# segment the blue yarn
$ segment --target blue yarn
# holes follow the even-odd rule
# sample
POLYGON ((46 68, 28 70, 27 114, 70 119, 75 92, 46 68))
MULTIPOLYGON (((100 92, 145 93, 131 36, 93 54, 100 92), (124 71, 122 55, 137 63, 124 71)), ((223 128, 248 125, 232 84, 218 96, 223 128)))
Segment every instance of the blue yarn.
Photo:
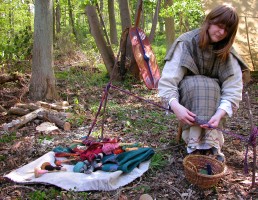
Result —
POLYGON ((59 153, 63 152, 67 153, 71 153, 71 149, 70 148, 66 148, 61 146, 58 146, 54 148, 53 151, 59 153))
POLYGON ((113 172, 118 170, 119 165, 118 164, 108 163, 103 165, 102 165, 101 169, 104 171, 109 172, 113 172))
POLYGON ((77 162, 73 169, 73 172, 81 173, 83 171, 81 171, 83 168, 85 164, 86 163, 79 161, 81 162, 77 162))

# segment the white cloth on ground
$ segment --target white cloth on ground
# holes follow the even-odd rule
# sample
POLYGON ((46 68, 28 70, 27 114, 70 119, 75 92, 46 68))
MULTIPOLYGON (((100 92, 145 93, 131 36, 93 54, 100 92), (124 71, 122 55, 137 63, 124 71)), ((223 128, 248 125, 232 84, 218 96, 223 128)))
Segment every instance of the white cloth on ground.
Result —
POLYGON ((143 162, 136 168, 131 172, 126 174, 121 171, 110 172, 106 172, 99 170, 94 172, 90 174, 78 173, 73 172, 74 165, 70 165, 64 164, 63 166, 68 170, 63 172, 55 172, 47 173, 35 179, 34 172, 34 168, 39 168, 45 162, 50 162, 54 166, 55 157, 55 153, 51 151, 32 162, 15 170, 4 176, 10 179, 15 182, 27 184, 33 184, 37 183, 54 185, 66 190, 78 191, 95 191, 93 190, 102 191, 110 191, 115 190, 119 188, 128 184, 137 178, 141 176, 147 171, 149 167, 150 161, 143 162))

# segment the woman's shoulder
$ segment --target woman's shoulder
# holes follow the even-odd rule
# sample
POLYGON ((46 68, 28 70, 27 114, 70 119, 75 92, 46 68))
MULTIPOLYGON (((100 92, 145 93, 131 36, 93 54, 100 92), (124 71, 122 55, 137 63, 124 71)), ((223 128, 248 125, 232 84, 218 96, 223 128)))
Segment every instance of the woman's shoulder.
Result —
POLYGON ((181 41, 187 41, 191 40, 195 38, 198 38, 199 37, 200 29, 198 28, 199 29, 195 29, 184 33, 178 37, 178 40, 181 41))

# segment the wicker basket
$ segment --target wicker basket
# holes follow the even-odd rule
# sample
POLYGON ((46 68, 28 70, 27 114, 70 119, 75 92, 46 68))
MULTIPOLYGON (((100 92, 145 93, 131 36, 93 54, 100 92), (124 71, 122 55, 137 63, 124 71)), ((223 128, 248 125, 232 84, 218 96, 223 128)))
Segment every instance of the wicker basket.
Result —
POLYGON ((188 181, 193 184, 203 189, 207 189, 212 187, 215 186, 224 175, 225 171, 225 165, 219 161, 213 158, 207 156, 201 155, 189 155, 184 158, 183 163, 185 175, 188 181), (198 172, 202 169, 206 168, 207 164, 211 165, 212 171, 212 175, 208 175, 198 172))

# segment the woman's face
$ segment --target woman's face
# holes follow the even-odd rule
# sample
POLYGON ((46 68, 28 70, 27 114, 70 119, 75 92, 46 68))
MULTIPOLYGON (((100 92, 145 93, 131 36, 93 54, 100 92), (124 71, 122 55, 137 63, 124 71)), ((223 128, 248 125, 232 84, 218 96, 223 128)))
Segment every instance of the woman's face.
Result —
POLYGON ((224 39, 227 35, 227 33, 225 25, 221 24, 210 24, 209 29, 208 27, 208 32, 211 42, 211 43, 215 43, 220 41, 224 39))

